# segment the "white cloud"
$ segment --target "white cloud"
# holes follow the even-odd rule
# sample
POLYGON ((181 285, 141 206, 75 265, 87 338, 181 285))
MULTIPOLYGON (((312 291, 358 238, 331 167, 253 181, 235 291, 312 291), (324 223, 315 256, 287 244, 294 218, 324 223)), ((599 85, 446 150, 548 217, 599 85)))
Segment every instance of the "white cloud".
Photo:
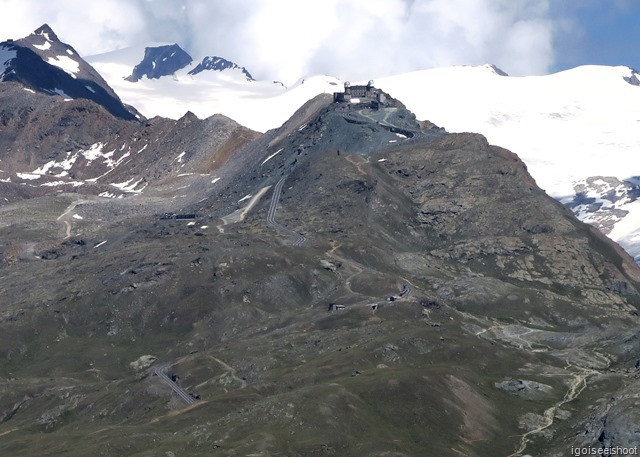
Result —
POLYGON ((244 65, 258 77, 291 81, 310 73, 327 73, 350 79, 359 79, 436 66, 493 63, 512 74, 541 74, 548 71, 554 61, 553 44, 555 23, 549 16, 549 0, 217 0, 102 0, 98 2, 63 0, 45 3, 39 0, 0 0, 0 39, 22 37, 45 22, 49 23, 61 39, 74 46, 84 56, 147 41, 177 41, 197 58, 207 54, 218 54, 244 65))

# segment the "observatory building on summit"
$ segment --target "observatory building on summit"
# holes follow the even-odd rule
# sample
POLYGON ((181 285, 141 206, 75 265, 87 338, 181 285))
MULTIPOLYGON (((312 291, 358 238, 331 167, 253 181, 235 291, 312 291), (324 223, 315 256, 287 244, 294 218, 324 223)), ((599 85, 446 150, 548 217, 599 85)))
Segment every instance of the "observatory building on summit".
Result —
POLYGON ((358 104, 365 104, 374 109, 378 109, 380 106, 384 106, 388 104, 387 98, 384 92, 380 89, 374 87, 372 79, 366 86, 362 85, 356 85, 352 86, 349 82, 345 82, 344 87, 344 92, 338 92, 334 93, 334 103, 348 102, 358 104))

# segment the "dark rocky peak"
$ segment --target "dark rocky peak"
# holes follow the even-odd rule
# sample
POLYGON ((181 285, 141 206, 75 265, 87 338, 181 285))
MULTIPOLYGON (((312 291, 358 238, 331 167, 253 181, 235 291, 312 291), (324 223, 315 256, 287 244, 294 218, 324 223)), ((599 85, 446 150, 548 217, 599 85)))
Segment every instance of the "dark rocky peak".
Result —
POLYGON ((30 36, 43 36, 47 41, 56 42, 60 41, 55 33, 49 25, 45 23, 40 27, 33 32, 30 36))
POLYGON ((172 74, 190 64, 193 60, 191 56, 176 44, 145 48, 145 54, 143 59, 139 64, 135 66, 131 75, 125 79, 132 82, 138 81, 145 76, 150 79, 155 79, 172 74))
POLYGON ((89 76, 90 72, 87 64, 71 46, 61 41, 49 25, 44 24, 28 36, 16 41, 17 44, 31 49, 39 56, 48 63, 63 69, 73 77, 79 77, 83 78, 89 76))
POLYGON ((507 73, 495 65, 493 64, 488 64, 485 66, 496 74, 500 76, 509 76, 508 73, 507 73))
POLYGON ((0 44, 0 81, 20 83, 29 89, 51 95, 58 95, 70 99, 86 99, 91 100, 103 106, 114 115, 124 119, 135 119, 136 113, 124 106, 118 96, 94 68, 90 65, 69 45, 60 41, 51 28, 45 24, 28 36, 18 40, 10 40, 0 44))
POLYGON ((233 62, 218 56, 206 56, 195 68, 188 73, 191 75, 195 75, 204 71, 217 71, 221 72, 227 70, 240 70, 244 75, 248 81, 254 81, 253 77, 245 67, 241 67, 233 62))

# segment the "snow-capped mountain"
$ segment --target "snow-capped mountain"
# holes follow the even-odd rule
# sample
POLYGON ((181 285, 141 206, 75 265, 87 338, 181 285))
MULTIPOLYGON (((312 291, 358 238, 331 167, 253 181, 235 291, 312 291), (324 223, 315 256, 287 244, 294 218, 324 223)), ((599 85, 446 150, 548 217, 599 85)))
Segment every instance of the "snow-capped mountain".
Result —
POLYGON ((67 99, 75 99, 79 98, 92 100, 103 106, 114 115, 126 119, 133 119, 136 113, 124 106, 118 96, 97 71, 81 58, 74 48, 60 41, 51 28, 45 24, 25 38, 0 43, 0 81, 12 81, 21 83, 32 91, 61 96, 67 99))

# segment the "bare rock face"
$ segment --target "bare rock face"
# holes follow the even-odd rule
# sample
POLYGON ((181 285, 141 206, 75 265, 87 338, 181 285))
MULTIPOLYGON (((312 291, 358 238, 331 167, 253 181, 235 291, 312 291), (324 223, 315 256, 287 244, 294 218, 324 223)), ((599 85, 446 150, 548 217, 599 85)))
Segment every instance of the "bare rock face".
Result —
POLYGON ((145 370, 151 366, 157 359, 157 357, 150 355, 142 355, 137 359, 129 364, 132 369, 139 371, 145 370))
POLYGON ((516 379, 509 379, 504 381, 495 383, 496 388, 510 394, 532 400, 535 399, 541 399, 546 398, 552 395, 553 387, 536 381, 516 379))
POLYGON ((176 44, 145 48, 145 54, 143 60, 134 67, 132 74, 125 79, 132 82, 138 81, 144 77, 151 79, 155 79, 172 74, 190 64, 193 60, 191 56, 183 50, 176 44))

